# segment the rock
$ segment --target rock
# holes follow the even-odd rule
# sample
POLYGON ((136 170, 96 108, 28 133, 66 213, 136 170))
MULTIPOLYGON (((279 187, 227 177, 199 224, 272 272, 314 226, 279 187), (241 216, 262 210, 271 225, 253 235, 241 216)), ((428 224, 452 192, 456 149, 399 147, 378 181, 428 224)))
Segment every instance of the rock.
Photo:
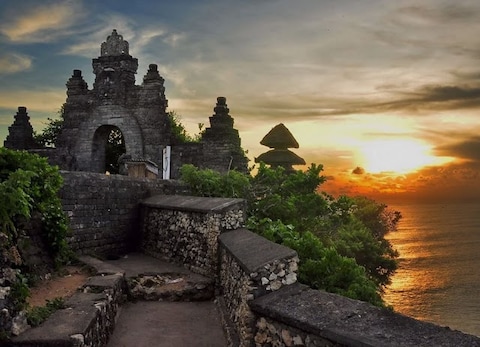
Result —
POLYGON ((73 343, 73 347, 84 347, 85 345, 85 339, 83 335, 81 334, 73 334, 75 335, 71 335, 70 338, 71 339, 73 343))
POLYGON ((8 285, 7 287, 0 287, 0 299, 3 300, 7 297, 8 294, 9 296, 10 290, 11 289, 8 285))
POLYGON ((285 284, 288 285, 295 283, 297 280, 297 275, 294 273, 289 273, 285 278, 285 284))
POLYGON ((285 345, 285 346, 289 347, 292 346, 293 340, 291 336, 289 331, 284 329, 281 332, 282 339, 285 345))
POLYGON ((298 336, 293 337, 293 344, 296 346, 300 346, 304 345, 304 344, 302 340, 301 336, 300 336, 296 335, 298 336))
POLYGON ((26 311, 22 311, 16 315, 12 321, 12 326, 11 331, 13 335, 17 336, 24 332, 25 331, 31 327, 28 324, 26 315, 26 311))

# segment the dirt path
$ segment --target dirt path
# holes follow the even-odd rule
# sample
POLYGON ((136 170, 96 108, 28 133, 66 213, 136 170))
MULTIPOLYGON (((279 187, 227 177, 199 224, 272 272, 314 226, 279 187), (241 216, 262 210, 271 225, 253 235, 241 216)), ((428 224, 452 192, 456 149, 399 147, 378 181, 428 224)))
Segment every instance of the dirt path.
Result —
POLYGON ((70 296, 81 286, 86 282, 90 275, 86 269, 78 266, 68 266, 61 270, 62 275, 53 275, 51 279, 39 281, 35 287, 30 288, 30 295, 27 301, 31 307, 42 306, 46 304, 47 300, 51 300, 58 297, 65 298, 70 296))

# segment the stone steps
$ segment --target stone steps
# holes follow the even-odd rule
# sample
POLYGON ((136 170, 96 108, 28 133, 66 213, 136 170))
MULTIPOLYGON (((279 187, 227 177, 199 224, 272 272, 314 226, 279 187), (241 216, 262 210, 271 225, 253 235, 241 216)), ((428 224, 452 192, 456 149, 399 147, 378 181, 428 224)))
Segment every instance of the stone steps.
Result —
MULTIPOLYGON (((114 329, 119 313, 120 305, 128 300, 133 301, 141 300, 166 301, 197 301, 212 300, 214 296, 214 282, 210 279, 184 270, 180 271, 171 271, 173 265, 160 264, 157 271, 153 271, 157 260, 146 258, 150 263, 145 272, 140 267, 134 271, 126 271, 116 265, 88 256, 79 258, 82 262, 96 270, 96 275, 91 277, 75 294, 66 301, 66 308, 58 310, 39 326, 28 330, 13 339, 9 346, 45 347, 49 346, 64 347, 105 346, 114 329)), ((143 266, 137 262, 129 267, 143 266)), ((143 257, 137 255, 137 261, 143 257)))

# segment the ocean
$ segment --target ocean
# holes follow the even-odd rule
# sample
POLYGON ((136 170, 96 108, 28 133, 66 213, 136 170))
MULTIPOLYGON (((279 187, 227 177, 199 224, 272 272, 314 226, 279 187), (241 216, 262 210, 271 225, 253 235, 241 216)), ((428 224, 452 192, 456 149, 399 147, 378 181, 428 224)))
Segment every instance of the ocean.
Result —
POLYGON ((397 231, 389 233, 386 237, 400 253, 399 268, 392 278, 392 282, 383 296, 386 302, 396 311, 418 319, 431 322, 480 337, 480 203, 440 204, 427 204, 388 206, 402 212, 402 217, 397 231))

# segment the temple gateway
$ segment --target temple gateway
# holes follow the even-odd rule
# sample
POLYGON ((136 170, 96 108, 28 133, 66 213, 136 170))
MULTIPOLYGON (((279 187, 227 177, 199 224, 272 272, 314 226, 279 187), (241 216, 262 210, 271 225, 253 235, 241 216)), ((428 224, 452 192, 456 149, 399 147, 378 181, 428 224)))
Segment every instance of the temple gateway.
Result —
POLYGON ((229 112, 225 97, 218 97, 213 114, 209 119, 211 126, 206 128, 198 142, 187 143, 176 137, 172 129, 171 121, 167 113, 168 100, 165 95, 164 78, 160 75, 156 64, 150 64, 141 85, 134 84, 138 66, 138 60, 129 54, 129 44, 115 29, 101 45, 99 57, 92 60, 92 65, 95 78, 93 88, 89 89, 80 70, 75 70, 67 83, 67 98, 63 107, 64 121, 54 149, 39 149, 32 140, 32 131, 26 107, 20 107, 4 144, 7 148, 32 150, 49 157, 50 161, 65 170, 78 171, 107 172, 106 153, 109 137, 113 135, 119 137, 124 147, 124 152, 120 157, 121 165, 132 168, 139 164, 144 165, 145 177, 157 170, 160 178, 178 178, 179 168, 187 162, 201 168, 209 168, 223 173, 233 168, 246 173, 248 160, 244 154, 238 132, 233 126, 234 121, 229 112))

